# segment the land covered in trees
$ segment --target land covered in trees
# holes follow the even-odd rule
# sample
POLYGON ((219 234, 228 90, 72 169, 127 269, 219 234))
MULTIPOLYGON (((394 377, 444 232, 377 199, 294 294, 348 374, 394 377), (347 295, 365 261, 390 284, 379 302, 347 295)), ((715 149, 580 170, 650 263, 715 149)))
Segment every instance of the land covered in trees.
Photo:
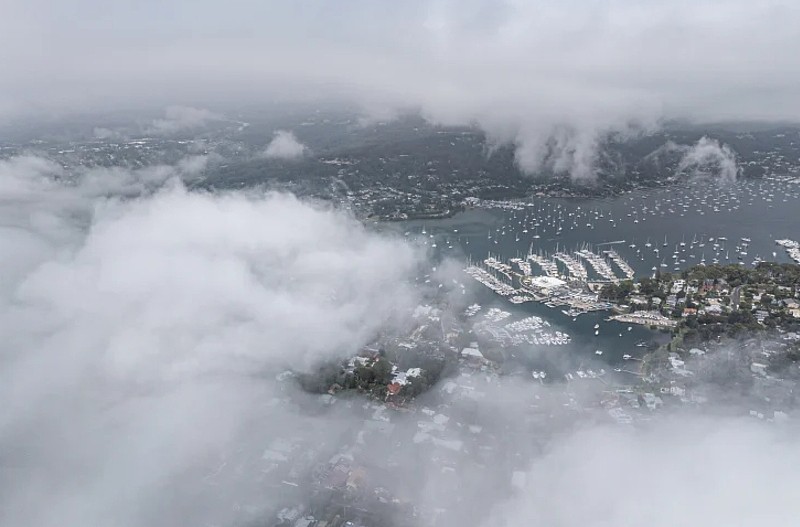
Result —
POLYGON ((675 331, 685 342, 698 343, 725 336, 732 337, 768 329, 796 331, 800 328, 800 264, 763 262, 751 269, 738 265, 695 266, 678 274, 658 273, 653 277, 607 285, 601 291, 601 296, 616 303, 621 312, 654 311, 678 321, 675 331))

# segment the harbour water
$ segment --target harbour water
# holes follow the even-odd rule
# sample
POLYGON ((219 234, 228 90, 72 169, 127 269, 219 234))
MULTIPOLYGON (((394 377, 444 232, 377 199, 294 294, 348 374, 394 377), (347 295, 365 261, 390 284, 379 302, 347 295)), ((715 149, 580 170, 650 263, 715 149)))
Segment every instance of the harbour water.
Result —
MULTIPOLYGON (((599 253, 612 248, 629 263, 639 277, 652 275, 655 271, 676 272, 694 265, 718 263, 752 266, 759 261, 792 262, 785 249, 775 243, 779 239, 800 240, 800 179, 792 177, 775 177, 724 184, 708 179, 692 181, 683 186, 632 191, 616 197, 580 200, 540 197, 518 201, 484 203, 448 219, 405 222, 397 225, 408 237, 416 237, 434 253, 473 261, 483 261, 490 254, 504 261, 516 257, 524 257, 530 252, 551 255, 560 251, 570 253, 586 248, 599 253)), ((575 360, 597 359, 596 351, 601 349, 604 362, 616 365, 625 354, 640 356, 645 349, 635 345, 658 335, 643 327, 605 321, 610 312, 591 313, 573 317, 538 303, 512 304, 484 287, 479 290, 479 301, 501 305, 510 311, 540 316, 572 337, 569 352, 575 360)))

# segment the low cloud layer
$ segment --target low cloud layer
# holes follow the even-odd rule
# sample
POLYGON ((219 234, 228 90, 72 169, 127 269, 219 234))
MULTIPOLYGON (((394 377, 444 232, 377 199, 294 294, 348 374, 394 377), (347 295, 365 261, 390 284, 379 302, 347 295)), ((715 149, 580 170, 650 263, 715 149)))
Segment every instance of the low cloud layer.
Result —
POLYGON ((728 145, 722 145, 716 140, 703 137, 694 145, 685 149, 685 153, 678 166, 678 172, 685 172, 689 171, 701 175, 715 175, 721 180, 729 183, 735 181, 739 173, 739 169, 736 159, 736 155, 728 145))
MULTIPOLYGON (((58 166, 39 158, 16 158, 0 163, 0 222, 4 251, 0 297, 0 364, 0 401, 4 409, 0 422, 0 489, 0 522, 15 525, 169 525, 234 516, 234 510, 190 505, 192 494, 211 489, 193 472, 213 464, 213 457, 250 446, 245 429, 259 449, 274 435, 302 426, 307 433, 324 425, 329 432, 344 424, 310 419, 305 424, 287 402, 274 382, 275 375, 289 367, 303 371, 321 360, 348 356, 407 311, 415 294, 408 284, 419 258, 413 248, 396 240, 371 234, 345 214, 303 203, 290 196, 188 193, 180 183, 181 168, 162 167, 140 171, 96 169, 67 176, 58 166)), ((256 485, 228 482, 214 494, 235 491, 242 499, 258 491, 256 485)))
POLYGON ((800 462, 800 451, 791 436, 794 430, 770 428, 752 421, 684 415, 680 417, 662 418, 640 430, 599 427, 583 429, 552 445, 547 454, 532 464, 517 495, 496 510, 497 517, 504 519, 501 525, 516 526, 541 524, 574 527, 617 525, 621 527, 726 524, 747 527, 787 527, 795 524, 796 516, 792 509, 793 490, 800 482, 800 476, 791 468, 800 462))
POLYGON ((154 120, 146 132, 158 135, 169 135, 181 132, 201 129, 209 123, 223 118, 219 115, 205 108, 199 108, 184 106, 170 106, 166 108, 164 117, 154 120))
MULTIPOLYGON (((408 243, 370 231, 343 213, 302 202, 285 194, 191 193, 180 182, 187 175, 178 164, 133 171, 120 168, 68 172, 43 158, 20 157, 0 162, 0 217, 4 254, 0 295, 0 453, 0 523, 19 526, 100 525, 139 527, 186 525, 239 525, 273 520, 276 510, 315 500, 309 488, 323 466, 341 463, 354 473, 364 472, 376 496, 390 495, 417 508, 414 525, 528 525, 538 523, 575 527, 610 525, 707 525, 711 523, 779 527, 795 524, 798 446, 792 409, 780 421, 735 418, 756 395, 737 391, 736 406, 654 413, 634 426, 614 424, 599 403, 610 387, 595 381, 539 384, 527 379, 463 373, 446 379, 419 398, 417 412, 390 412, 364 397, 339 397, 331 408, 299 390, 284 370, 309 368, 319 360, 347 357, 381 331, 403 326, 421 298, 413 283, 421 257, 408 243), (289 475, 275 467, 292 466, 289 475)), ((432 282, 451 283, 458 275, 447 262, 428 275, 432 282)), ((461 310, 465 301, 452 298, 446 303, 461 310)))
MULTIPOLYGON (((360 1, 348 0, 329 4, 234 1, 223 6, 208 2, 193 3, 191 9, 174 11, 152 5, 146 11, 113 4, 96 13, 96 6, 85 1, 54 8, 51 2, 10 2, 0 26, 9 43, 0 52, 6 81, 0 95, 0 110, 9 115, 65 109, 93 109, 148 102, 195 101, 205 106, 247 103, 262 100, 344 100, 360 104, 373 116, 392 116, 400 109, 417 108, 431 121, 448 124, 477 124, 489 133, 491 141, 515 144, 519 166, 532 173, 543 168, 571 173, 576 178, 592 178, 596 146, 608 133, 629 134, 656 127, 664 119, 680 118, 696 121, 748 119, 798 121, 800 108, 796 94, 800 80, 794 52, 800 40, 800 8, 789 0, 611 1, 526 2, 515 0, 429 0, 369 6, 360 1)), ((183 111, 155 123, 155 129, 171 131, 210 117, 202 112, 183 111)))
POLYGON ((283 159, 287 160, 301 158, 307 149, 295 136, 291 131, 280 130, 275 132, 274 137, 268 145, 263 153, 263 157, 271 159, 283 159))
POLYGON ((720 182, 727 183, 735 182, 741 171, 737 159, 737 155, 729 145, 720 143, 718 140, 703 136, 694 145, 682 145, 669 141, 644 158, 659 167, 667 165, 674 166, 675 173, 695 177, 713 178, 720 182))

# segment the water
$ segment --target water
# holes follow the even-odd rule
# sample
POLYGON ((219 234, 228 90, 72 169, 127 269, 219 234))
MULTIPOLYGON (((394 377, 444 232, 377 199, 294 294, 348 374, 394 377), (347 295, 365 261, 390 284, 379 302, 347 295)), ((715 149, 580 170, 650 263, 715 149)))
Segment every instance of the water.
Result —
MULTIPOLYGON (((784 249, 775 244, 776 238, 800 239, 800 183, 798 179, 781 177, 761 180, 748 180, 725 185, 706 180, 695 181, 685 186, 635 191, 617 197, 579 200, 541 197, 487 209, 471 209, 448 219, 405 222, 398 227, 421 239, 434 253, 481 261, 490 253, 502 259, 526 255, 529 251, 551 253, 561 250, 573 251, 587 244, 597 251, 613 248, 628 261, 639 277, 653 275, 653 268, 671 273, 701 263, 742 263, 750 267, 757 256, 766 261, 791 262, 784 249)), ((580 360, 595 356, 595 349, 603 350, 603 361, 618 363, 625 353, 640 357, 643 351, 636 343, 653 337, 654 333, 638 325, 628 332, 626 324, 604 321, 609 312, 583 314, 575 320, 554 309, 535 303, 512 305, 486 289, 479 301, 501 301, 507 310, 540 316, 574 337, 569 352, 580 360), (600 335, 594 336, 594 324, 600 324, 600 335)))

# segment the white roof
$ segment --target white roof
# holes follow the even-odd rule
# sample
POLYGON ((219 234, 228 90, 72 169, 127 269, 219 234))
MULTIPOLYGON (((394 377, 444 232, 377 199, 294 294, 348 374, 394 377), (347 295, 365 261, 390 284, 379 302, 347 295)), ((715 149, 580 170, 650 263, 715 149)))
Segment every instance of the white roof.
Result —
POLYGON ((479 358, 483 358, 483 356, 481 352, 476 348, 466 347, 467 348, 463 348, 462 353, 461 351, 462 356, 469 356, 479 358))
POLYGON ((535 286, 540 287, 555 287, 564 285, 566 283, 564 281, 554 277, 546 276, 536 276, 531 279, 531 283, 535 286))

